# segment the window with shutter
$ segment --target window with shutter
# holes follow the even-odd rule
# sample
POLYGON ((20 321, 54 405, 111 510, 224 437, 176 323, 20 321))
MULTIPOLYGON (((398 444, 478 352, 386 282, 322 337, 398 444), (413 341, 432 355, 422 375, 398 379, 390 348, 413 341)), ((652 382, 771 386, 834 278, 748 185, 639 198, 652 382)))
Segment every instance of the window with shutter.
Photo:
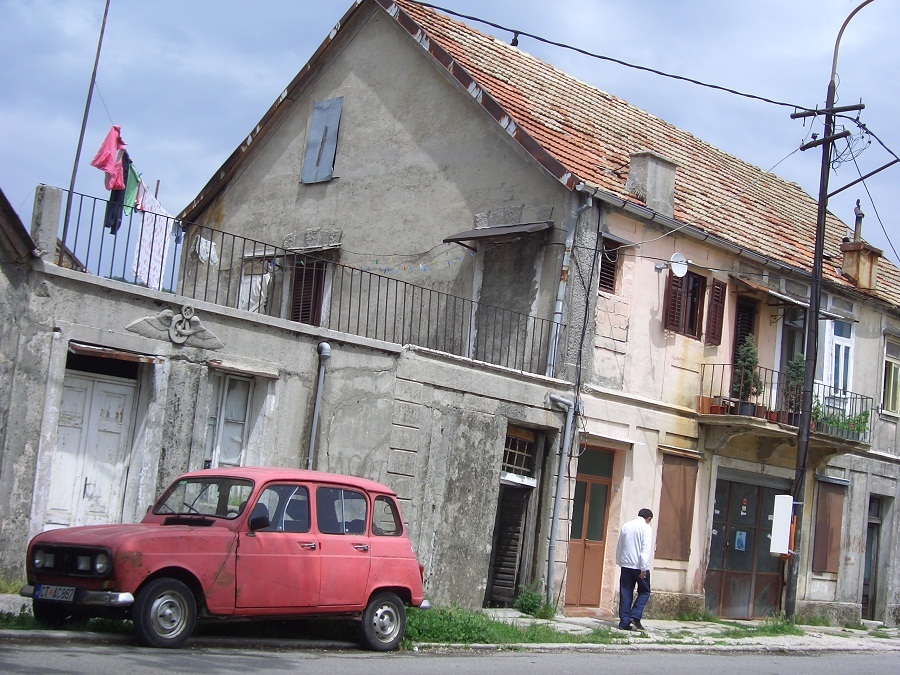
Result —
POLYGON ((733 357, 736 356, 738 349, 743 343, 746 336, 753 334, 757 308, 757 302, 746 298, 739 298, 736 311, 733 351, 733 357))
POLYGON ((720 345, 721 341, 724 319, 727 285, 724 281, 713 279, 711 288, 706 330, 706 343, 710 345, 720 345))
POLYGON ((618 264, 618 252, 619 244, 604 238, 601 247, 601 260, 598 285, 599 290, 610 293, 615 293, 615 286, 618 264))
POLYGON ((298 256, 294 269, 291 320, 316 326, 320 325, 325 279, 328 262, 324 260, 303 256, 298 256))
POLYGON ((843 485, 821 482, 818 485, 818 493, 815 517, 815 526, 812 562, 812 572, 838 573, 841 554, 841 534, 844 496, 846 489, 843 485))
POLYGON ((656 549, 655 554, 657 558, 673 560, 689 560, 697 476, 699 467, 698 461, 690 458, 666 454, 663 458, 663 467, 656 549))
POLYGON ((334 164, 340 119, 342 110, 343 97, 339 97, 315 102, 307 140, 300 182, 308 184, 329 181, 333 175, 334 164))
POLYGON ((703 300, 705 295, 706 281, 705 277, 689 272, 683 277, 676 277, 670 269, 666 293, 664 323, 666 330, 670 330, 696 339, 700 339, 703 311, 703 300))

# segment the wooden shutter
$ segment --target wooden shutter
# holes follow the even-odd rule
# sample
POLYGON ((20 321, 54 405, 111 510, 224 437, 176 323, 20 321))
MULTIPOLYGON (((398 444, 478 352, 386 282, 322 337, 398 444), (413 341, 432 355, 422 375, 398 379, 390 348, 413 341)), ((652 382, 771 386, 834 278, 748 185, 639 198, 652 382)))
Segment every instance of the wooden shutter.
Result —
POLYGON ((655 556, 660 559, 688 561, 690 557, 690 549, 697 477, 698 473, 698 461, 690 458, 673 455, 664 455, 662 481, 655 556))
POLYGON ((602 239, 601 254, 601 260, 598 285, 599 290, 611 293, 615 293, 615 284, 617 268, 618 254, 618 245, 607 239, 602 239))
POLYGON ((727 285, 725 282, 713 278, 710 294, 709 309, 707 318, 706 333, 706 343, 710 345, 720 345, 721 341, 724 319, 727 285))
POLYGON ((747 335, 752 334, 754 326, 756 314, 756 302, 751 300, 743 299, 739 299, 737 305, 735 323, 735 331, 733 349, 733 360, 734 362, 738 350, 742 344, 747 335))
POLYGON ((320 325, 325 274, 327 261, 301 257, 297 259, 294 274, 291 320, 316 326, 320 325))
POLYGON ((501 489, 499 500, 496 527, 497 534, 493 567, 490 583, 489 599, 492 605, 511 605, 519 593, 518 585, 519 567, 524 537, 525 516, 531 491, 529 489, 515 488, 504 485, 501 489))
POLYGON ((308 134, 301 176, 301 183, 315 183, 328 181, 332 178, 343 98, 339 97, 331 99, 316 101, 308 134))
POLYGON ((818 495, 815 518, 814 546, 812 560, 812 572, 838 573, 841 554, 841 532, 845 486, 824 482, 818 482, 818 495))
POLYGON ((684 277, 676 277, 670 270, 669 274, 666 294, 664 322, 664 329, 679 332, 681 329, 681 322, 684 306, 684 277))

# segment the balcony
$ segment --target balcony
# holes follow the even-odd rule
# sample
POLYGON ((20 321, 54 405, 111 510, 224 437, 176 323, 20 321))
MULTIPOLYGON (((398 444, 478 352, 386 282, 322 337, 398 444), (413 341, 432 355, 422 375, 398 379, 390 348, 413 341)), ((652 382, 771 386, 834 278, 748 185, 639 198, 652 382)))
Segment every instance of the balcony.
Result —
POLYGON ((399 344, 410 344, 530 373, 545 373, 553 326, 553 321, 476 302, 399 280, 384 269, 383 275, 337 263, 338 245, 289 249, 135 209, 129 215, 110 207, 107 200, 74 193, 69 224, 60 223, 55 264, 103 278, 115 280, 218 305, 399 344))
MULTIPOLYGON (((802 393, 802 382, 792 381, 788 374, 761 367, 751 370, 738 368, 733 364, 702 364, 700 393, 696 398, 696 410, 701 415, 726 415, 758 419, 766 424, 797 429, 799 422, 802 393)), ((813 389, 813 404, 811 414, 811 432, 838 439, 869 443, 873 405, 872 398, 817 382, 813 389)))

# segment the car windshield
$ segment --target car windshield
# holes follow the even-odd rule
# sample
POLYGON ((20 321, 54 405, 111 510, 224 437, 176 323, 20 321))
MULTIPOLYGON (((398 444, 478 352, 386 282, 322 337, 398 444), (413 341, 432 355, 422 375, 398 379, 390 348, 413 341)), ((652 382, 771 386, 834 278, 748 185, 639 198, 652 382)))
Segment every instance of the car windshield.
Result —
POLYGON ((159 515, 185 515, 208 516, 232 519, 237 517, 243 510, 254 486, 251 480, 217 477, 203 477, 201 478, 184 478, 177 481, 163 494, 154 507, 153 513, 159 515))

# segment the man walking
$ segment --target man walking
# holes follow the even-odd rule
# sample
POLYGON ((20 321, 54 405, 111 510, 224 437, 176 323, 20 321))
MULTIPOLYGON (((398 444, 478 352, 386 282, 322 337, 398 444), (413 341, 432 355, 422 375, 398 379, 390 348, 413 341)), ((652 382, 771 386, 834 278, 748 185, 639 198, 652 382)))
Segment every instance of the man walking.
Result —
POLYGON ((644 608, 650 596, 651 533, 650 522, 654 516, 651 510, 642 508, 635 519, 627 522, 622 526, 617 545, 616 562, 621 568, 620 583, 619 628, 625 630, 644 630, 641 620, 644 608), (635 586, 637 586, 637 598, 633 599, 635 586))

